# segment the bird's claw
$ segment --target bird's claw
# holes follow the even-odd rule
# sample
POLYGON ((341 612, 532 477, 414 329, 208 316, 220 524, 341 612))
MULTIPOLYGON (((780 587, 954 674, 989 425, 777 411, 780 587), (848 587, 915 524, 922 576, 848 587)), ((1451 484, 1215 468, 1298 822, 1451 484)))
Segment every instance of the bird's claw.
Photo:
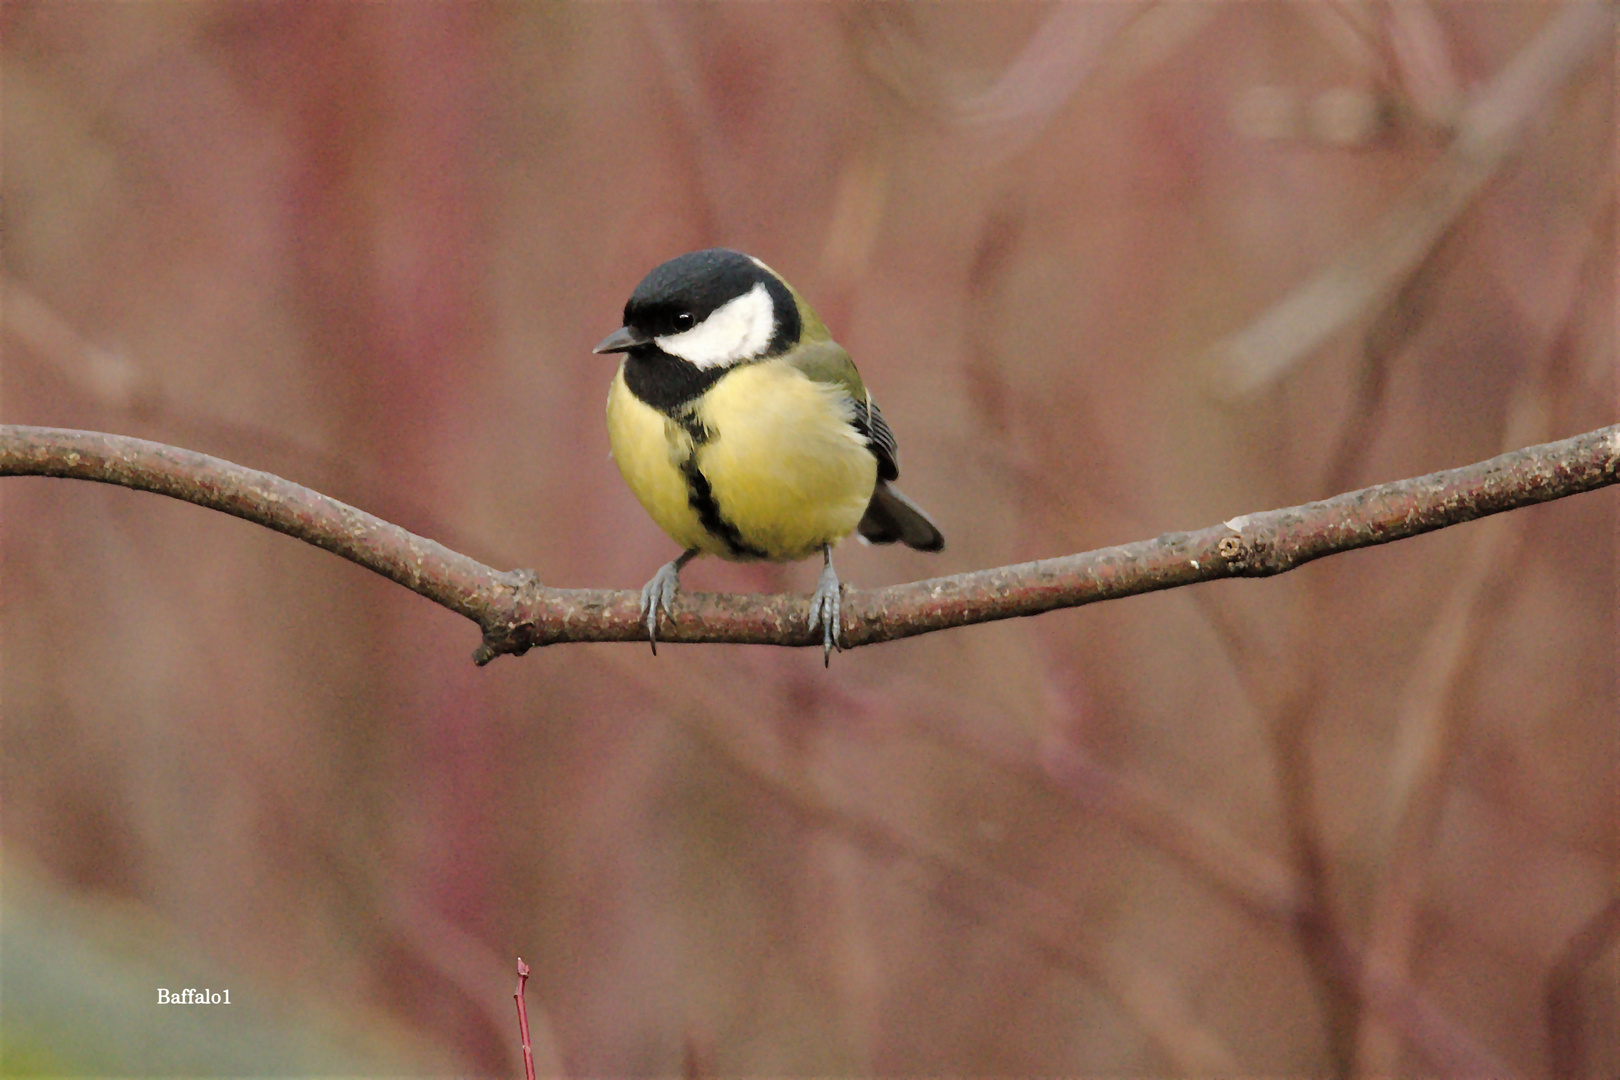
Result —
POLYGON ((640 599, 641 612, 646 624, 652 651, 656 655, 656 637, 659 609, 673 616, 672 603, 679 591, 679 573, 683 560, 676 559, 662 566, 641 590, 640 599))
POLYGON ((823 629, 824 666, 830 666, 830 652, 841 648, 837 639, 841 631, 841 586, 829 559, 819 577, 817 587, 811 601, 810 628, 813 632, 819 624, 823 629))

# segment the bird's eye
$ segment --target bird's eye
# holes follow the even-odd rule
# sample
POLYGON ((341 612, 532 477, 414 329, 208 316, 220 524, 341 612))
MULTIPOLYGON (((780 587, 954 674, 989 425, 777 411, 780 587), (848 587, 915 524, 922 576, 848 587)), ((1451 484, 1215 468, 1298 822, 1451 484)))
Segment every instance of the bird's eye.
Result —
POLYGON ((691 329, 695 324, 695 317, 689 312, 680 312, 673 319, 674 325, 677 331, 685 331, 691 329))

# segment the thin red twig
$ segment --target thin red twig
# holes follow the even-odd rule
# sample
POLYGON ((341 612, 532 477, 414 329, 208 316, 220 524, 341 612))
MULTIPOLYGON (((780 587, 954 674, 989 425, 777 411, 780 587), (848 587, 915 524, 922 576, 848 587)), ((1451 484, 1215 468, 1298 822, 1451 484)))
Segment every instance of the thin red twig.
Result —
POLYGON ((525 1080, 536 1080, 532 1048, 524 994, 527 980, 530 974, 530 967, 519 957, 517 961, 518 984, 514 996, 518 1017, 525 1073, 525 1080))

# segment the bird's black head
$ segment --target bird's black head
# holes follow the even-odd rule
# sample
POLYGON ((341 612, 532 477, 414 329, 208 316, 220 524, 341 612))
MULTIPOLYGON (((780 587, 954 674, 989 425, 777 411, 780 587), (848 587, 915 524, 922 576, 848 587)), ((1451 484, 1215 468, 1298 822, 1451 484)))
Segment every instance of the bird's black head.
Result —
POLYGON ((780 353, 797 343, 803 326, 793 295, 782 280, 757 259, 732 250, 715 248, 692 252, 667 261, 650 272, 634 290, 624 309, 624 326, 598 345, 595 352, 628 352, 636 358, 651 360, 660 355, 703 371, 717 370, 780 353))

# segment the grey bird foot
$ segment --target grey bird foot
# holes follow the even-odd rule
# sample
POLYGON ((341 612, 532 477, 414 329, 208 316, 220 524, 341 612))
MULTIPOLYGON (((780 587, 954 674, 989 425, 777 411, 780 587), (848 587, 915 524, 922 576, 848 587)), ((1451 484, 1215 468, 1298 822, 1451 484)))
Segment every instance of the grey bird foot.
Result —
POLYGON ((698 552, 689 550, 676 559, 662 566, 640 591, 640 609, 648 631, 652 652, 656 656, 657 622, 660 609, 666 613, 673 615, 672 603, 680 589, 679 572, 698 552))
POLYGON ((813 632, 818 625, 823 628, 824 666, 830 667, 830 655, 833 650, 841 648, 837 639, 841 631, 841 586, 830 560, 830 549, 823 553, 826 561, 811 601, 810 628, 813 632))

